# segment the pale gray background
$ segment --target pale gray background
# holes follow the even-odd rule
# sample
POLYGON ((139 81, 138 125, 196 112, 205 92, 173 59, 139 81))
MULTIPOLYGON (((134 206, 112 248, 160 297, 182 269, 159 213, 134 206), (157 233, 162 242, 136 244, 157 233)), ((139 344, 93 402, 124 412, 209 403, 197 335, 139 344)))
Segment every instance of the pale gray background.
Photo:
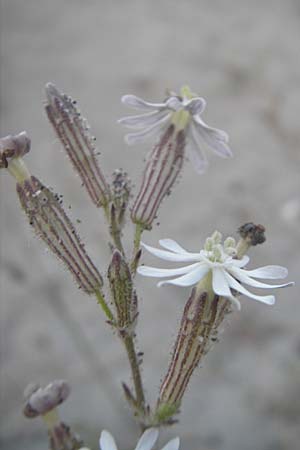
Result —
MULTIPOLYGON (((291 280, 298 281, 300 204, 299 195, 300 142, 299 125, 300 85, 300 0, 228 0, 186 1, 3 0, 1 10, 1 133, 6 134, 26 130, 32 138, 32 150, 26 161, 35 175, 64 195, 65 205, 72 204, 74 217, 82 220, 80 231, 99 267, 104 267, 108 260, 104 223, 99 212, 94 210, 47 123, 43 108, 43 84, 51 80, 78 100, 98 139, 103 169, 108 176, 115 167, 126 167, 138 184, 147 145, 127 148, 123 141, 124 132, 116 123, 117 118, 130 112, 119 103, 123 93, 135 93, 153 101, 162 99, 165 88, 177 89, 186 82, 208 101, 204 118, 208 123, 228 131, 235 157, 227 162, 212 155, 210 168, 204 176, 197 176, 188 162, 183 175, 173 194, 162 206, 158 225, 143 238, 154 245, 160 237, 172 237, 191 250, 201 246, 206 236, 217 228, 225 234, 233 234, 241 223, 251 220, 266 225, 268 239, 265 245, 252 251, 251 267, 278 263, 289 267, 291 280)), ((35 380, 45 383, 55 378, 69 378, 74 393, 62 408, 63 418, 80 430, 88 445, 96 450, 98 433, 105 427, 113 432, 122 450, 132 447, 137 431, 119 390, 120 381, 129 379, 128 368, 119 342, 113 338, 94 300, 85 297, 74 286, 71 278, 33 236, 18 204, 12 178, 1 172, 1 429, 3 449, 42 450, 47 448, 44 429, 38 420, 29 421, 21 416, 22 391, 27 383, 35 380)), ((162 435, 161 444, 168 436, 181 435, 183 450, 299 450, 300 381, 299 282, 297 287, 277 292, 277 304, 272 309, 243 298, 242 312, 232 315, 218 344, 195 375, 182 407, 181 424, 162 435)), ((188 290, 170 287, 157 291, 154 280, 146 279, 140 301, 139 348, 145 351, 144 379, 149 397, 153 403, 164 372, 188 290)), ((130 246, 130 229, 125 242, 130 246)))

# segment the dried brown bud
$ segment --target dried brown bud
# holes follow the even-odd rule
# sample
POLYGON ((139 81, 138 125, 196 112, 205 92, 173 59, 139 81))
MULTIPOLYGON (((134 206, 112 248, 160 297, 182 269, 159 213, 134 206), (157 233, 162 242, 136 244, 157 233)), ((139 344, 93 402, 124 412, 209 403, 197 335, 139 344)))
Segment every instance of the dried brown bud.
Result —
POLYGON ((56 380, 43 388, 38 385, 34 385, 30 384, 25 390, 24 395, 26 403, 23 412, 26 417, 31 418, 46 414, 50 411, 54 409, 60 404, 67 399, 70 393, 70 387, 68 383, 64 380, 56 380))
POLYGON ((184 158, 185 138, 185 130, 176 131, 175 126, 171 124, 162 136, 150 154, 144 170, 141 187, 133 205, 131 216, 133 222, 141 225, 143 228, 150 229, 155 218, 162 200, 169 194, 182 168, 184 158))
POLYGON ((73 100, 68 96, 59 92, 57 88, 49 82, 46 86, 46 93, 48 102, 45 107, 49 120, 69 157, 75 170, 79 175, 83 185, 86 189, 93 203, 98 207, 105 206, 108 204, 110 197, 109 187, 101 171, 96 158, 96 154, 95 139, 91 136, 87 122, 81 115, 73 100))
POLYGON ((179 331, 167 373, 162 383, 158 403, 157 414, 161 420, 169 420, 170 416, 174 414, 180 405, 191 376, 202 358, 208 351, 213 343, 217 340, 218 329, 225 316, 230 310, 230 302, 226 299, 215 296, 212 301, 208 300, 207 292, 198 292, 197 288, 193 288, 191 295, 185 306, 179 331))
POLYGON ((23 157, 24 155, 30 151, 30 147, 31 143, 29 138, 26 132, 22 132, 17 135, 9 135, 5 137, 0 139, 0 168, 8 168, 9 161, 10 159, 23 157))
POLYGON ((101 289, 103 282, 102 277, 91 260, 86 251, 84 245, 80 240, 74 226, 61 205, 62 202, 60 197, 54 194, 48 189, 36 178, 32 176, 22 183, 17 183, 17 192, 23 209, 28 217, 29 221, 37 235, 43 240, 51 251, 63 262, 73 275, 79 286, 88 294, 93 294, 101 289))
POLYGON ((116 308, 117 316, 117 323, 119 331, 122 335, 134 332, 134 327, 137 316, 137 297, 133 287, 130 270, 123 256, 118 250, 114 250, 114 251, 110 265, 108 269, 108 276, 110 287, 112 300, 116 308))

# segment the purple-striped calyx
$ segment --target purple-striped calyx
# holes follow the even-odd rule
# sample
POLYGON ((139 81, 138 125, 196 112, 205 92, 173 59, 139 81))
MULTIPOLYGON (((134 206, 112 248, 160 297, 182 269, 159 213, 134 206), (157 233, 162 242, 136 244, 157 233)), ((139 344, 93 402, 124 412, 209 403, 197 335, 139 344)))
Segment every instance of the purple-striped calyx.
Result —
POLYGON ((101 290, 103 283, 102 277, 87 253, 84 245, 81 241, 72 222, 65 212, 62 203, 62 197, 52 192, 35 177, 31 175, 23 159, 24 154, 28 153, 30 146, 30 140, 24 132, 16 136, 9 136, 0 140, 0 161, 2 161, 1 168, 6 168, 16 181, 16 189, 21 205, 27 216, 30 224, 38 236, 45 242, 47 246, 65 265, 73 275, 80 288, 88 294, 96 294, 101 290))
POLYGON ((46 88, 47 102, 45 107, 48 118, 65 150, 75 170, 79 176, 93 203, 98 207, 107 207, 110 200, 110 189, 99 166, 96 156, 95 138, 90 134, 88 122, 82 116, 74 101, 67 95, 60 92, 52 83, 47 83, 46 88))

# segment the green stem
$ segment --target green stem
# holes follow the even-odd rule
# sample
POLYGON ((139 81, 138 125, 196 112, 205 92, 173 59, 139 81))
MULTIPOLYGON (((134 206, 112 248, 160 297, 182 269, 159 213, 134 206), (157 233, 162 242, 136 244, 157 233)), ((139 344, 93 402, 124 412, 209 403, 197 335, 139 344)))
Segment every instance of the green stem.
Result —
POLYGON ((106 316, 110 321, 114 321, 114 317, 102 294, 100 291, 96 291, 95 293, 98 303, 102 308, 106 316))
POLYGON ((144 230, 144 229, 143 225, 139 224, 136 224, 134 239, 133 260, 132 258, 131 269, 133 276, 135 273, 137 268, 138 260, 136 257, 138 252, 140 248, 141 237, 144 230))
POLYGON ((132 336, 126 335, 123 340, 127 353, 130 365, 135 389, 136 399, 137 405, 141 413, 145 413, 145 400, 144 393, 141 376, 138 359, 135 348, 134 342, 132 336))

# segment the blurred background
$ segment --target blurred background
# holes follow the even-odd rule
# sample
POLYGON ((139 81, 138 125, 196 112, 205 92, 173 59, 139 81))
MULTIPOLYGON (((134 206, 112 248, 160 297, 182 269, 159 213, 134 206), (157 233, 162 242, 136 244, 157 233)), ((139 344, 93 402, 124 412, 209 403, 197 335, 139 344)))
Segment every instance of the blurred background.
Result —
MULTIPOLYGON (((25 160, 34 174, 64 196, 65 205, 72 205, 73 219, 81 219, 80 233, 88 248, 103 273, 108 262, 107 236, 101 212, 94 209, 59 145, 43 111, 45 82, 51 81, 78 100, 82 112, 88 119, 98 142, 103 170, 108 177, 116 167, 127 169, 138 187, 145 153, 151 144, 127 148, 123 140, 124 132, 115 120, 130 113, 120 102, 121 94, 134 93, 154 102, 164 98, 166 88, 179 89, 182 84, 188 84, 209 102, 203 120, 228 132, 235 158, 223 161, 209 152, 210 168, 204 176, 198 176, 188 161, 179 183, 160 209, 159 222, 143 239, 154 246, 160 237, 173 237, 189 250, 201 247, 205 238, 217 228, 226 235, 235 235, 238 226, 247 221, 264 224, 267 230, 267 243, 251 251, 251 267, 278 263, 290 269, 289 280, 299 280, 300 196, 300 139, 299 126, 300 80, 299 46, 300 32, 300 4, 298 0, 237 0, 133 1, 69 0, 3 0, 1 7, 1 135, 27 130, 32 140, 32 150, 25 160)), ((69 275, 33 236, 18 203, 12 178, 1 172, 1 440, 3 449, 47 450, 46 432, 40 421, 24 419, 21 413, 23 388, 31 381, 47 383, 56 378, 68 378, 73 390, 71 397, 61 408, 63 418, 77 429, 90 447, 96 450, 100 430, 107 428, 114 434, 121 450, 131 448, 138 432, 120 391, 120 381, 130 381, 128 367, 121 344, 112 334, 93 298, 88 298, 78 291, 69 275)), ((183 450, 299 450, 300 394, 299 282, 296 287, 276 292, 278 302, 272 308, 242 298, 242 312, 231 314, 220 340, 195 375, 183 403, 180 424, 161 434, 161 443, 170 436, 180 434, 183 450)), ((155 401, 161 378, 165 372, 188 290, 170 287, 157 291, 154 279, 137 279, 140 294, 139 349, 145 352, 143 376, 149 399, 155 401)), ((131 245, 132 229, 127 227, 125 240, 127 248, 131 245)))

